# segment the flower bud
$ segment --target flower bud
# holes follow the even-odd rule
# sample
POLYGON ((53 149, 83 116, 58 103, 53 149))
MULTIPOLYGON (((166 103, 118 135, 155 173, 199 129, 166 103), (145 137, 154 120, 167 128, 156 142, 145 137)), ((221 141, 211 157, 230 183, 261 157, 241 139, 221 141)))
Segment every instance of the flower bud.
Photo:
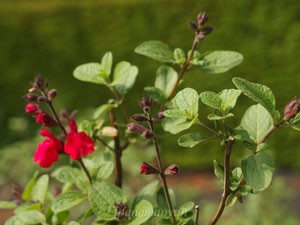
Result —
POLYGON ((153 136, 153 132, 152 131, 147 129, 148 130, 145 130, 142 134, 143 137, 149 139, 147 138, 152 138, 153 136))
POLYGON ((37 116, 36 119, 36 123, 40 124, 46 127, 54 127, 58 125, 56 121, 53 118, 53 117, 48 114, 44 112, 40 112, 37 116))
POLYGON ((203 26, 208 20, 208 16, 207 16, 206 12, 200 12, 197 17, 197 22, 199 26, 203 26))
POLYGON ((116 218, 120 220, 124 220, 128 219, 129 215, 129 208, 127 203, 115 203, 116 214, 116 218))
POLYGON ((142 133, 148 129, 143 126, 139 124, 133 123, 129 123, 127 126, 128 130, 133 133, 135 133, 144 134, 142 133))
POLYGON ((37 100, 38 96, 34 94, 30 93, 29 93, 25 95, 24 94, 23 98, 28 101, 33 102, 37 102, 37 100))
POLYGON ((54 197, 57 197, 62 191, 63 190, 59 187, 55 187, 55 189, 54 189, 52 194, 53 194, 54 197))
POLYGON ((189 20, 188 23, 189 28, 196 31, 198 30, 196 23, 193 21, 189 20))
POLYGON ((151 118, 153 122, 154 121, 159 121, 165 117, 163 113, 163 111, 161 111, 156 114, 151 118))
POLYGON ((40 104, 42 102, 46 102, 47 100, 47 98, 43 96, 39 96, 38 95, 37 100, 40 104))
POLYGON ((146 175, 153 174, 159 174, 159 170, 153 166, 145 162, 144 161, 141 165, 140 170, 140 174, 144 174, 146 175))
POLYGON ((299 101, 296 97, 288 103, 285 107, 284 112, 284 117, 286 120, 290 119, 294 117, 299 113, 300 107, 300 99, 299 101))
POLYGON ((21 199, 22 197, 22 189, 20 185, 16 183, 14 183, 11 187, 11 194, 17 199, 21 199))
POLYGON ((34 114, 38 113, 39 109, 38 106, 32 103, 28 103, 25 108, 26 113, 33 114, 34 114))
POLYGON ((50 101, 57 95, 57 91, 55 89, 51 89, 47 94, 48 100, 50 101))
POLYGON ((199 42, 204 39, 205 35, 201 32, 196 36, 196 41, 199 42))
POLYGON ((38 77, 37 75, 33 84, 33 87, 39 90, 43 90, 48 87, 48 84, 45 78, 44 78, 40 75, 38 75, 38 77))
POLYGON ((147 96, 144 96, 139 103, 140 107, 143 109, 146 107, 152 108, 154 106, 154 102, 152 98, 148 98, 147 96))
POLYGON ((135 114, 132 116, 130 117, 136 121, 140 122, 145 121, 149 120, 148 119, 146 116, 139 114, 135 114))
POLYGON ((208 35, 209 34, 213 31, 213 27, 209 26, 205 27, 201 30, 201 34, 202 32, 204 36, 208 35))
POLYGON ((165 170, 164 174, 167 175, 174 175, 178 173, 179 173, 180 169, 179 168, 176 164, 172 164, 165 170))

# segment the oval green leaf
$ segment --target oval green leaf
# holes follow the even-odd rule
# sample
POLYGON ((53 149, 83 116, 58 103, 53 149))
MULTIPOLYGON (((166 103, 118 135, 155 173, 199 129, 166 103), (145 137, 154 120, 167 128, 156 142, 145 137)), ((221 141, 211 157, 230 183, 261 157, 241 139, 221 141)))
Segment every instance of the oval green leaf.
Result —
POLYGON ((77 205, 86 199, 86 196, 78 192, 65 192, 67 193, 60 194, 54 201, 51 208, 55 213, 61 212, 69 209, 77 205))
POLYGON ((202 136, 201 133, 197 132, 192 132, 194 133, 190 133, 180 136, 178 140, 178 144, 183 147, 187 147, 191 148, 200 143, 207 140, 207 139, 202 136))
POLYGON ((73 76, 77 79, 86 82, 94 83, 99 84, 107 84, 106 80, 105 79, 105 73, 103 70, 103 68, 100 63, 92 62, 90 63, 83 64, 75 68, 74 72, 73 70, 73 76))

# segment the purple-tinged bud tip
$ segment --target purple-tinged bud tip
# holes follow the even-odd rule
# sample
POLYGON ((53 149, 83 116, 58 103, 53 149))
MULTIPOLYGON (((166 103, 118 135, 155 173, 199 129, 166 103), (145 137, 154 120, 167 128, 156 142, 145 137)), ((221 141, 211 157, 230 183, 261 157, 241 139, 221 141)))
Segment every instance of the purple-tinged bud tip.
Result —
POLYGON ((172 164, 165 170, 164 174, 167 175, 174 175, 178 173, 179 173, 180 169, 179 168, 176 164, 172 164))
POLYGON ((141 165, 140 170, 140 174, 146 174, 144 175, 155 174, 159 174, 159 170, 155 167, 150 164, 149 164, 145 162, 144 161, 141 165))
POLYGON ((288 120, 294 117, 299 113, 300 109, 300 100, 296 97, 290 101, 285 107, 284 112, 284 117, 287 121, 288 120))
POLYGON ((37 102, 38 96, 34 94, 30 93, 29 93, 25 95, 24 94, 23 98, 28 101, 33 102, 37 102))
POLYGON ((57 91, 55 89, 51 89, 47 94, 48 100, 50 101, 57 95, 57 91))
POLYGON ((145 116, 140 114, 133 114, 135 115, 131 116, 132 119, 139 122, 146 121, 149 119, 145 116))
POLYGON ((152 117, 152 121, 159 121, 165 117, 162 111, 159 112, 152 117))
POLYGON ((129 123, 127 126, 128 130, 133 133, 135 133, 144 134, 142 133, 148 129, 143 126, 139 124, 133 123, 129 123))
POLYGON ((195 22, 190 20, 189 19, 188 24, 189 28, 195 31, 199 30, 198 29, 198 28, 195 22))
POLYGON ((200 12, 197 17, 197 21, 199 26, 203 26, 208 20, 208 16, 207 16, 206 12, 200 12))

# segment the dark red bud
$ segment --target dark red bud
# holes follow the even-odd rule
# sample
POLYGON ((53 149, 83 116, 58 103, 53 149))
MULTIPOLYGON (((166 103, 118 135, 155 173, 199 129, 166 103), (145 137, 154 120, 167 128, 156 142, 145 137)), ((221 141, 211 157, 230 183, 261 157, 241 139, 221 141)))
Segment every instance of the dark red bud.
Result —
POLYGON ((207 16, 206 12, 200 12, 197 17, 197 21, 199 26, 203 26, 208 20, 208 16, 207 16))
POLYGON ((53 191, 53 196, 56 197, 62 192, 62 189, 60 187, 56 187, 53 191))
POLYGON ((55 89, 51 89, 47 94, 48 100, 50 100, 50 101, 57 95, 57 91, 55 89))
POLYGON ((48 114, 44 112, 40 112, 37 116, 36 119, 36 123, 40 124, 46 127, 54 127, 58 126, 57 122, 53 119, 53 117, 48 114))
POLYGON ((164 175, 174 175, 178 173, 179 173, 180 169, 179 168, 176 164, 173 164, 171 165, 166 169, 164 173, 166 174, 164 175))
POLYGON ((144 108, 147 107, 152 108, 154 106, 154 102, 153 99, 149 98, 146 96, 144 96, 139 103, 140 106, 145 112, 144 108))
POLYGON ((38 75, 38 77, 37 75, 33 84, 33 87, 39 90, 45 90, 43 89, 47 88, 48 84, 45 78, 44 78, 40 75, 38 75))
POLYGON ((146 174, 144 175, 155 174, 159 174, 159 170, 155 167, 145 162, 144 161, 141 165, 140 170, 140 174, 146 174))
POLYGON ((37 100, 38 96, 34 94, 30 93, 29 93, 25 95, 24 94, 23 98, 28 101, 33 102, 37 102, 37 100))
POLYGON ((42 102, 46 102, 47 100, 47 98, 43 96, 38 96, 37 101, 37 102, 41 103, 42 102))
POLYGON ((144 134, 142 133, 148 129, 143 126, 139 124, 133 123, 129 123, 127 126, 128 130, 133 133, 135 133, 144 134))
POLYGON ((190 20, 188 22, 188 26, 193 30, 197 31, 198 29, 198 28, 195 22, 190 20))
POLYGON ((153 132, 150 130, 145 130, 142 134, 144 138, 152 138, 153 136, 153 132))
POLYGON ((162 111, 160 112, 159 112, 152 117, 152 120, 155 121, 159 121, 165 117, 162 111))
POLYGON ((131 118, 135 120, 136 121, 140 122, 145 121, 149 120, 148 119, 146 116, 139 114, 134 114, 131 118))
POLYGON ((62 109, 60 113, 62 117, 69 119, 69 115, 67 110, 66 109, 62 109))
POLYGON ((33 114, 35 114, 39 112, 39 110, 38 106, 32 103, 28 103, 25 108, 26 113, 33 114))
POLYGON ((15 183, 15 184, 12 185, 11 190, 11 194, 17 199, 21 199, 22 197, 22 189, 20 185, 15 183))
POLYGON ((205 36, 209 34, 213 31, 213 27, 207 26, 208 27, 204 27, 201 31, 201 34, 202 32, 204 36, 205 36))
POLYGON ((116 218, 120 220, 127 220, 129 216, 129 208, 127 203, 122 203, 123 202, 119 203, 115 203, 116 214, 116 218))
POLYGON ((285 116, 283 117, 287 120, 288 120, 294 117, 299 113, 300 109, 300 99, 299 101, 296 97, 292 100, 285 106, 284 113, 285 116))

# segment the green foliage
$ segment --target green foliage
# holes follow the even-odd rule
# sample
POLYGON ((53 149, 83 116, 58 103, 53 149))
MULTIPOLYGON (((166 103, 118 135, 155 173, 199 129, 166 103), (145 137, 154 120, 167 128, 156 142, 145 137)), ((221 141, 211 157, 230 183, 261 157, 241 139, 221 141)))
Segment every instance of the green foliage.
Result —
POLYGON ((23 192, 22 197, 23 200, 27 201, 31 200, 32 192, 32 190, 35 184, 38 174, 38 172, 35 172, 33 176, 26 186, 23 192))
POLYGON ((126 202, 126 198, 123 193, 122 190, 113 185, 108 184, 103 182, 99 183, 96 183, 89 187, 88 196, 91 208, 92 208, 96 216, 99 218, 107 220, 114 220, 116 215, 115 208, 115 204, 118 203, 122 203, 126 202))
POLYGON ((83 201, 86 200, 86 196, 79 192, 65 192, 67 193, 60 194, 54 201, 51 208, 53 211, 53 212, 57 213, 62 212, 71 208, 77 205, 83 201))
POLYGON ((41 202, 39 203, 44 204, 47 192, 49 181, 49 176, 46 174, 40 177, 35 184, 32 190, 31 197, 32 195, 31 199, 34 201, 41 202))
POLYGON ((275 164, 271 156, 270 156, 266 153, 259 153, 259 154, 251 156, 250 156, 242 161, 242 170, 246 181, 254 190, 255 191, 261 191, 267 188, 270 184, 272 180, 272 178, 273 172, 275 168, 275 164))
POLYGON ((174 63, 174 60, 173 53, 169 46, 166 44, 160 41, 156 40, 151 40, 153 41, 147 41, 141 44, 137 47, 135 48, 135 52, 142 55, 146 56, 152 59, 156 60, 160 62, 167 63, 174 63))
POLYGON ((273 115, 275 111, 276 104, 275 99, 275 97, 271 89, 264 85, 251 82, 248 81, 244 79, 235 77, 237 78, 233 78, 233 82, 239 90, 240 89, 243 93, 243 94, 247 96, 253 100, 259 103, 263 106, 273 115))
POLYGON ((266 109, 259 104, 252 106, 248 108, 243 117, 241 121, 240 127, 245 130, 248 134, 251 140, 255 142, 256 144, 260 143, 263 139, 274 127, 273 123, 274 123, 272 118, 266 109))
POLYGON ((183 147, 189 147, 191 148, 200 143, 207 140, 206 138, 202 136, 202 134, 198 132, 193 132, 195 133, 190 133, 180 136, 178 140, 178 144, 183 147))
POLYGON ((162 66, 158 68, 155 83, 155 87, 159 89, 163 92, 166 99, 170 95, 173 88, 176 83, 178 76, 177 72, 172 67, 166 66, 162 66))
POLYGON ((17 207, 17 204, 15 202, 7 201, 0 201, 0 209, 13 209, 17 207))
POLYGON ((214 52, 204 54, 200 59, 201 61, 201 65, 200 63, 199 69, 206 73, 223 73, 240 64, 243 60, 243 56, 239 53, 231 51, 212 51, 214 52))
POLYGON ((5 225, 25 225, 46 224, 46 220, 44 215, 40 212, 35 210, 30 210, 32 211, 26 211, 22 212, 6 221, 5 225))
POLYGON ((148 219, 152 217, 153 212, 153 208, 152 204, 148 201, 144 200, 142 200, 135 206, 134 211, 134 216, 132 220, 129 224, 130 225, 137 225, 144 224, 148 219))

